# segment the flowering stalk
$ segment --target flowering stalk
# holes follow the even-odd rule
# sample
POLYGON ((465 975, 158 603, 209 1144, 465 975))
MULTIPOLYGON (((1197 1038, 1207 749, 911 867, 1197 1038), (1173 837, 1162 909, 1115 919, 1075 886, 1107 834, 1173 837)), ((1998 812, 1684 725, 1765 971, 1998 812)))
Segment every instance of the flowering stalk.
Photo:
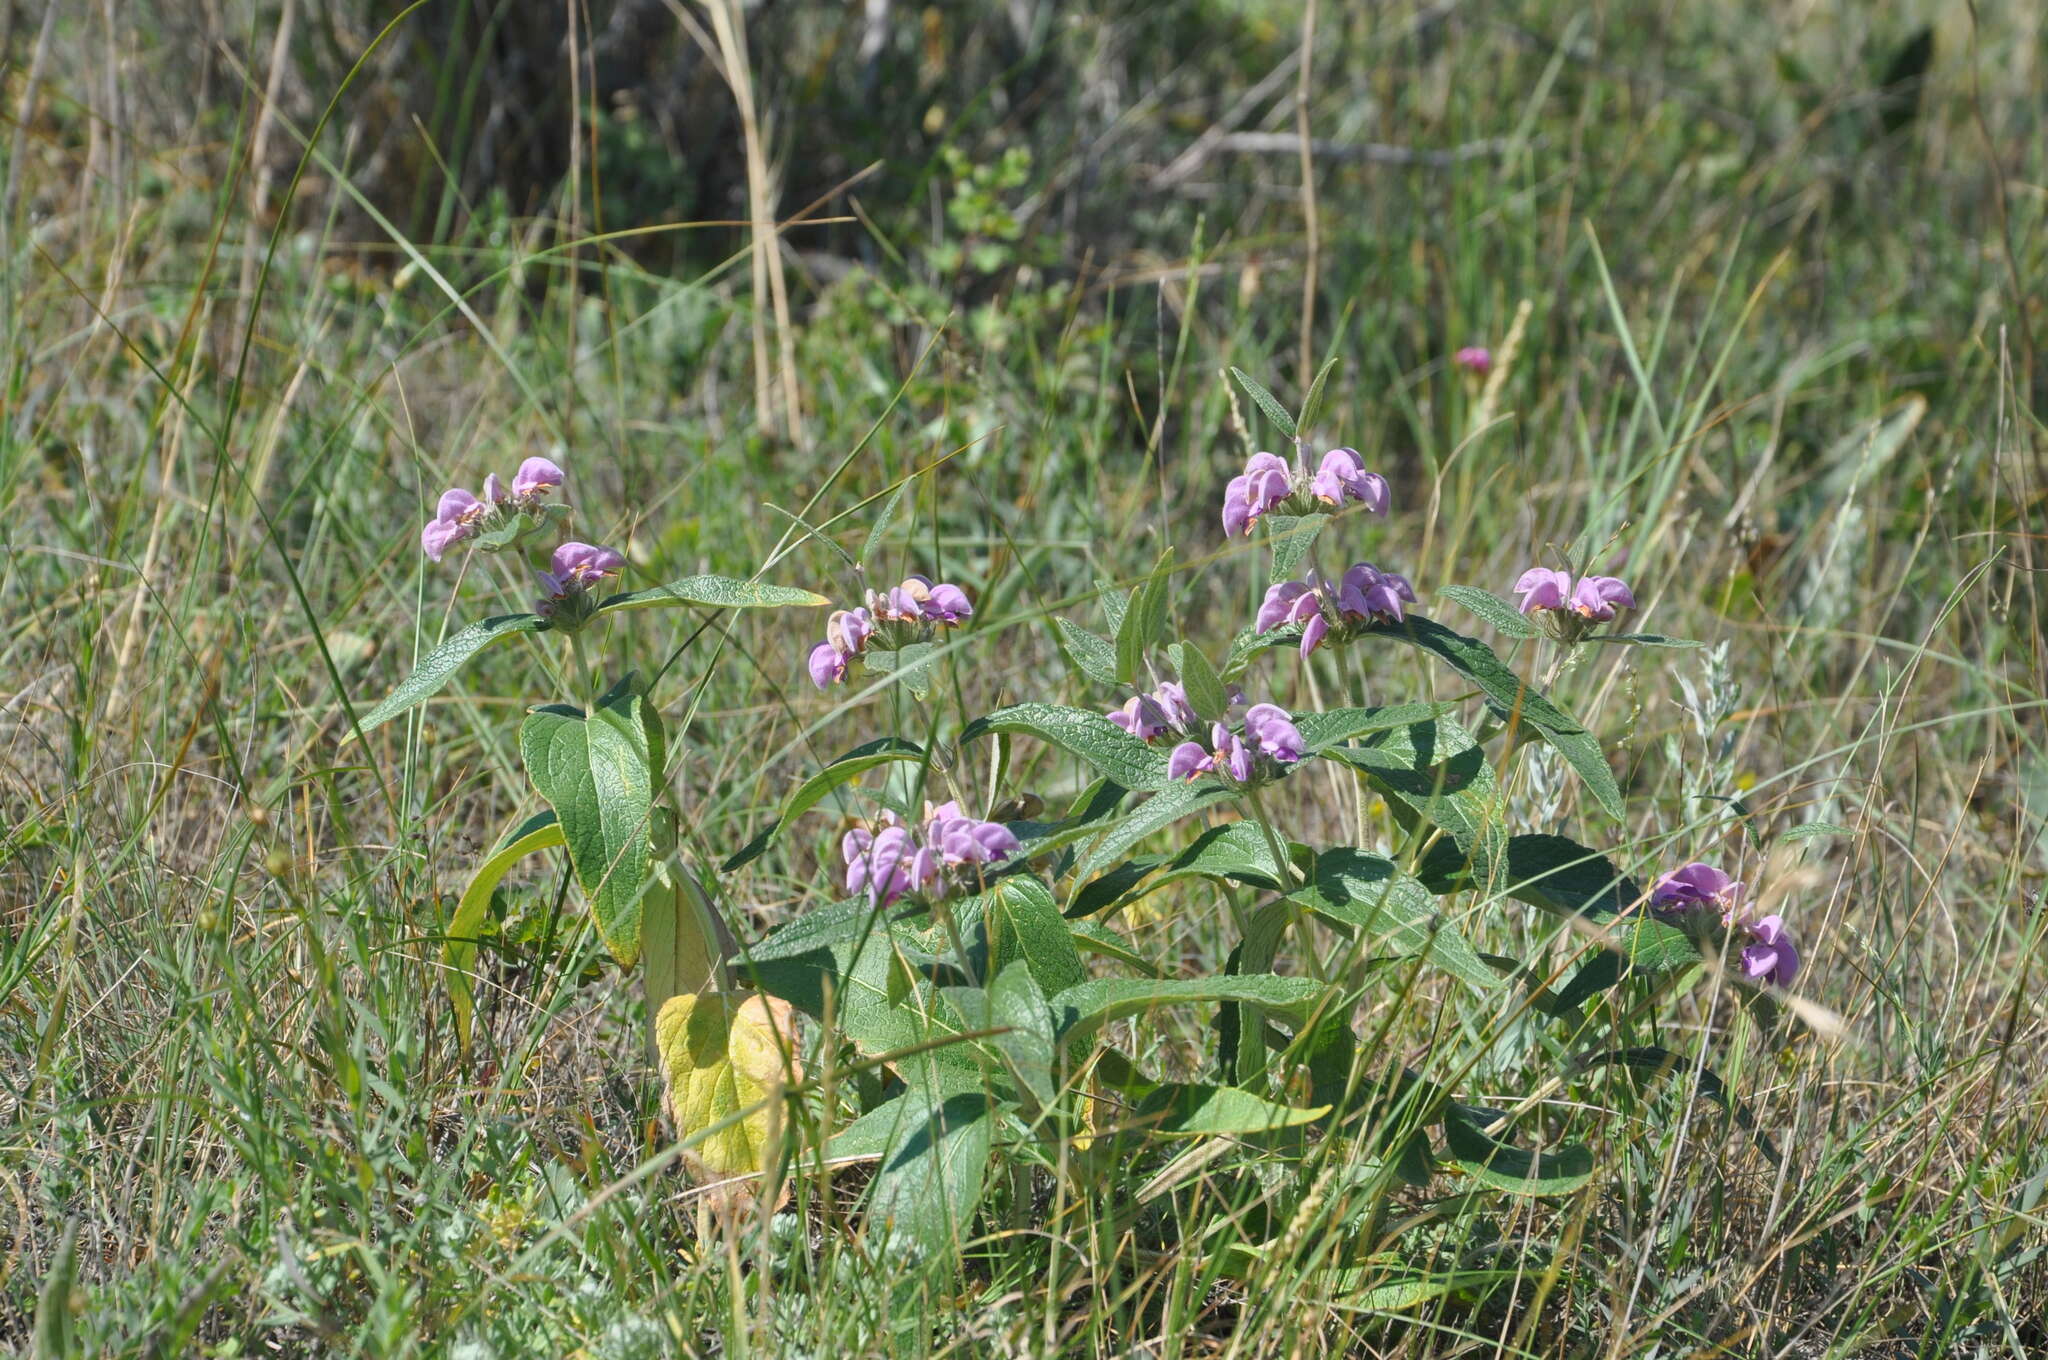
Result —
POLYGON ((1374 623, 1400 621, 1405 618, 1404 605, 1417 599, 1411 584, 1399 573, 1383 572, 1368 562, 1359 562, 1347 569, 1338 581, 1332 582, 1313 569, 1301 580, 1278 583, 1268 589, 1255 619, 1255 630, 1263 634, 1290 623, 1304 624, 1299 654, 1306 659, 1334 633, 1340 641, 1349 641, 1374 623))
POLYGON ((835 612, 829 619, 825 639, 811 649, 806 664, 812 682, 821 690, 845 681, 851 661, 868 651, 895 651, 932 638, 938 631, 963 625, 974 613, 970 599, 962 587, 913 574, 886 592, 867 590, 863 606, 835 612))
POLYGON ((1221 514, 1226 537, 1244 535, 1267 513, 1298 515, 1331 513, 1352 500, 1363 504, 1371 514, 1386 515, 1389 504, 1388 484, 1382 475, 1367 471, 1357 450, 1348 447, 1328 449, 1315 473, 1309 473, 1298 440, 1295 466, 1275 454, 1263 451, 1252 454, 1242 473, 1228 483, 1221 514))
POLYGON ((1800 970, 1800 954, 1780 915, 1773 914, 1754 919, 1749 913, 1746 886, 1712 865, 1697 861, 1662 876, 1649 896, 1651 909, 1667 921, 1697 929, 1718 910, 1720 927, 1746 940, 1739 955, 1744 974, 1752 981, 1780 987, 1789 986, 1800 970))
POLYGON ((871 823, 848 830, 841 842, 845 889, 850 894, 866 892, 872 904, 883 908, 909 893, 918 893, 937 903, 964 886, 978 885, 982 866, 1004 862, 1022 848, 1016 836, 1003 825, 966 816, 953 800, 935 806, 927 802, 923 821, 917 828, 906 827, 894 813, 886 810, 871 823))
POLYGON ((1612 621, 1620 608, 1635 608, 1636 601, 1629 587, 1618 578, 1587 574, 1575 583, 1569 572, 1533 566, 1519 577, 1513 590, 1523 596, 1520 606, 1521 613, 1531 616, 1551 637, 1567 647, 1576 644, 1597 623, 1612 621))

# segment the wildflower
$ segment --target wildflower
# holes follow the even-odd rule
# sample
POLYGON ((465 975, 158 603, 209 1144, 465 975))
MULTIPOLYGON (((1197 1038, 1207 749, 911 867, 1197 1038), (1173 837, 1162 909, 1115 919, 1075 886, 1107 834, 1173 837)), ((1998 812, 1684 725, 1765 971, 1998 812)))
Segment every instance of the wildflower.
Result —
POLYGON ((1742 949, 1741 958, 1744 973, 1752 980, 1781 987, 1789 986, 1799 971, 1800 957, 1779 915, 1773 914, 1744 926, 1752 942, 1742 949))
POLYGON ((930 638, 937 629, 958 626, 974 613, 970 598, 962 587, 913 574, 886 592, 867 590, 865 606, 835 612, 829 619, 825 641, 811 648, 807 664, 812 681, 822 690, 845 680, 851 659, 870 650, 894 651, 930 638))
POLYGON ((1280 505, 1292 492, 1292 476, 1285 460, 1272 453, 1263 451, 1252 454, 1243 473, 1228 482, 1222 516, 1226 537, 1247 533, 1260 517, 1280 505))
POLYGON ((1417 600, 1412 585, 1401 574, 1381 571, 1371 563, 1354 563, 1335 584, 1312 570, 1303 580, 1277 583, 1268 590, 1255 617, 1255 631, 1266 632, 1289 623, 1303 623, 1300 653, 1306 659, 1337 629, 1345 639, 1376 622, 1401 622, 1405 617, 1404 605, 1417 600))
POLYGON ((1694 862, 1663 876, 1653 888, 1650 898, 1651 907, 1660 913, 1671 914, 1685 913, 1703 907, 1721 910, 1725 923, 1732 922, 1746 891, 1745 885, 1714 866, 1701 862, 1694 862))
POLYGON ((1178 726, 1158 701, 1151 695, 1139 695, 1127 700, 1122 707, 1106 715, 1112 723, 1141 740, 1149 741, 1175 730, 1178 726))
POLYGON ((1338 508, 1348 499, 1362 502, 1371 514, 1385 515, 1389 502, 1388 484, 1382 475, 1366 471, 1358 451, 1347 446, 1327 451, 1310 485, 1311 492, 1317 499, 1338 508))
POLYGON ((1636 607, 1631 589, 1617 577, 1587 575, 1576 582, 1566 571, 1533 566, 1519 577, 1513 590, 1523 596, 1520 608, 1523 614, 1536 613, 1541 624, 1555 639, 1570 644, 1582 637, 1592 624, 1612 620, 1620 609, 1636 607))
POLYGON ((522 501, 532 501, 560 488, 564 481, 564 472, 558 465, 546 458, 537 456, 525 459, 515 474, 511 489, 514 497, 522 501))
POLYGON ((1453 357, 1454 364, 1479 377, 1484 377, 1489 374, 1492 364, 1492 356, 1490 350, 1483 346, 1466 346, 1457 350, 1453 357))
POLYGON ((1302 463, 1292 467, 1279 455, 1258 451, 1248 460, 1244 472, 1228 482, 1222 513, 1225 536, 1246 535, 1264 514, 1276 511, 1298 515, 1328 513, 1350 501, 1362 502, 1371 513, 1385 515, 1390 501, 1386 478, 1366 470, 1356 449, 1346 447, 1326 450, 1317 471, 1311 476, 1302 463))
POLYGON ((619 575, 625 564, 624 556, 612 549, 572 541, 560 544, 552 553, 550 570, 536 573, 545 593, 537 606, 537 612, 549 617, 559 628, 573 629, 579 627, 595 611, 587 592, 599 582, 619 575))
POLYGON ((964 815, 953 800, 935 807, 927 803, 925 821, 913 831, 891 812, 884 811, 873 826, 854 827, 841 840, 846 890, 851 893, 867 892, 872 902, 885 906, 910 892, 942 896, 951 885, 945 870, 1002 862, 1019 852, 1022 844, 1006 826, 964 815))
POLYGON ((1257 752, 1283 763, 1297 763, 1303 756, 1304 740, 1287 711, 1272 703, 1262 703, 1249 708, 1245 720, 1245 729, 1257 752))
POLYGON ((461 488, 451 488, 442 494, 437 505, 435 518, 426 525, 421 534, 422 549, 429 559, 439 563, 449 548, 476 535, 481 529, 489 508, 473 494, 461 488))

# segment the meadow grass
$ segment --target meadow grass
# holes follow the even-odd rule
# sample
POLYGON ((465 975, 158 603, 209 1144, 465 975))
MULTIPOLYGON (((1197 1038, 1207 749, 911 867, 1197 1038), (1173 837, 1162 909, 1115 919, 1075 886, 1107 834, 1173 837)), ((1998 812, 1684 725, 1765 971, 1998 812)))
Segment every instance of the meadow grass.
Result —
MULTIPOLYGON (((656 274, 625 240, 571 229, 585 184, 534 218, 467 216, 431 240, 380 229, 350 175, 348 94, 319 141, 250 91, 201 129, 143 118, 150 42, 83 12, 16 31, 6 85, 5 408, 0 425, 0 1197, 0 1336, 31 1351, 39 1306, 71 1317, 74 1354, 2030 1355, 2048 1347, 2047 644, 2042 545, 2048 178, 2037 6, 1928 6, 1941 53, 1915 116, 1892 128, 1868 69, 1905 30, 1824 6, 1526 6, 1386 6, 1327 18, 1308 117, 1318 138, 1498 147, 1452 164, 1319 163, 1308 242, 1298 154, 1221 153, 1175 190, 1139 178, 1188 144, 1169 84, 1108 151, 1078 144, 996 195, 1021 208, 1103 154, 1131 174, 1088 191, 1136 223, 1110 253, 1043 221, 987 276, 949 268, 944 220, 865 221, 857 190, 819 210, 876 237, 867 258, 826 269, 791 227, 789 329, 755 286, 744 232, 711 233, 730 257, 656 274), (807 516, 851 551, 896 480, 930 467, 882 573, 933 567, 974 585, 978 623, 946 656, 933 719, 893 686, 816 695, 802 676, 814 620, 640 617, 619 639, 649 669, 676 653, 672 775, 697 861, 713 865, 753 837, 790 783, 876 732, 963 719, 1021 697, 1110 706, 1062 663, 1049 625, 1183 544, 1178 631, 1227 638, 1256 605, 1256 562, 1213 521, 1253 419, 1220 372, 1235 364, 1296 397, 1325 356, 1341 360, 1320 429, 1388 473, 1396 509, 1360 554, 1407 571, 1433 614, 1443 584, 1503 585, 1545 550, 1580 543, 1627 565, 1642 629, 1708 642, 1704 651, 1600 650, 1556 685, 1615 753, 1631 816, 1619 827, 1578 801, 1553 763, 1526 761, 1507 791, 1515 826, 1574 833, 1644 871, 1698 857, 1745 866, 1807 946, 1797 1013, 1770 1029, 1712 985, 1626 1021, 1630 1039, 1680 1055, 1673 1077, 1569 1063, 1583 1047, 1552 1021, 1425 976, 1366 1000, 1355 1027, 1418 1072, 1592 1146, 1599 1174, 1564 1197, 1479 1196, 1454 1172, 1408 1187, 1366 1138, 1196 1143, 1169 1162, 1104 1163, 1084 1194, 1045 1172, 1072 1149, 1013 1148, 957 1276, 881 1250, 857 1230, 860 1171, 798 1176, 788 1208, 723 1221, 676 1167, 633 987, 620 983, 561 870, 516 877, 480 971, 477 1051, 458 1050, 439 947, 469 865, 520 815, 516 720, 552 664, 538 646, 501 647, 411 723, 345 746, 350 720, 450 629, 531 591, 502 557, 433 569, 414 548, 437 489, 540 452, 565 462, 587 536, 626 547, 640 580, 759 569, 807 516), (289 144, 307 171, 279 231, 257 202, 250 141, 289 144), (1460 344, 1492 343, 1501 378, 1485 390, 1447 361, 1460 344), (1762 1138, 1702 1095, 1709 1066, 1762 1138), (76 1224, 76 1283, 46 1288, 76 1224)), ((728 920, 749 937, 829 900, 834 821, 822 813, 716 891, 728 920)), ((1213 972, 1233 937, 1211 896, 1165 891, 1115 923, 1146 955, 1213 972)), ((1466 900, 1458 924, 1494 954, 1561 959, 1579 944, 1513 903, 1466 900)), ((1127 1022, 1118 1042, 1162 1071, 1194 1072, 1208 1038, 1190 1021, 1127 1022)), ((774 578, 849 593, 835 555, 798 532, 774 578)), ((1033 752, 1010 777, 1051 804, 1082 787, 1075 768, 1033 752)), ((1374 698, 1425 692, 1423 660, 1395 656, 1359 681, 1374 698)), ((1289 809, 1305 831, 1346 826, 1347 795, 1289 809)), ((1290 665, 1267 680, 1300 709, 1330 698, 1290 665)), ((1300 9, 1242 6, 1290 41, 1300 9)), ((920 157, 875 174, 948 181, 920 157)), ((1001 124, 965 150, 993 161, 1001 124)))

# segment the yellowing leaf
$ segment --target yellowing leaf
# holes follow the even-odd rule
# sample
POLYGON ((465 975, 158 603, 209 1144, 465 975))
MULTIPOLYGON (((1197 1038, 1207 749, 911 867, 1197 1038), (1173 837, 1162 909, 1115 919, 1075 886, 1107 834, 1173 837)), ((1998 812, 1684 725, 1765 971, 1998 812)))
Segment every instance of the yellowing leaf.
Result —
POLYGON ((785 1084, 798 1078, 793 1015, 787 1003, 761 995, 709 991, 675 996, 662 1005, 654 1024, 665 1085, 665 1104, 680 1139, 695 1140, 683 1156, 701 1179, 724 1179, 763 1171, 782 1116, 780 1093, 785 1084))

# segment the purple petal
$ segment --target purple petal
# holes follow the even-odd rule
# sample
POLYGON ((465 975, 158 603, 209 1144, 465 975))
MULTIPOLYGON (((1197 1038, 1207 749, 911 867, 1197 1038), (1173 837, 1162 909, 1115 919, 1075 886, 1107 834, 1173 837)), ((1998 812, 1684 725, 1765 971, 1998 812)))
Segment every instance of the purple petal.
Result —
POLYGON ((494 472, 485 478, 483 500, 488 503, 494 505, 509 499, 509 495, 503 483, 494 472))
POLYGON ((564 471, 557 465, 545 457, 530 457, 523 461, 516 473, 512 485, 513 494, 522 497, 530 497, 560 487, 564 480, 564 471))
POLYGON ((829 642, 821 642, 811 650, 808 660, 808 671, 813 682, 819 689, 824 690, 844 679, 847 671, 847 658, 829 642))
POLYGON ((1176 780, 1190 779, 1213 767, 1213 760, 1208 751, 1194 741, 1178 744, 1170 753, 1167 771, 1168 778, 1176 780))
POLYGON ((436 518, 425 525, 421 534, 421 546, 424 553, 429 559, 437 563, 441 561, 446 550, 470 536, 469 526, 460 522, 436 518))
POLYGON ((1526 614, 1537 608, 1555 609, 1564 608, 1572 588, 1572 581, 1568 573, 1554 569, 1535 567, 1524 572, 1512 589, 1524 596, 1519 609, 1526 614))
POLYGON ((1593 621, 1607 621, 1615 617, 1618 607, 1634 608, 1635 604, 1634 596, 1625 583, 1614 577, 1588 576, 1581 580, 1572 596, 1572 608, 1583 616, 1593 621))
POLYGON ((1308 621, 1302 635, 1300 645, 1300 656, 1306 660, 1323 642, 1329 630, 1328 620, 1319 612, 1308 621))

